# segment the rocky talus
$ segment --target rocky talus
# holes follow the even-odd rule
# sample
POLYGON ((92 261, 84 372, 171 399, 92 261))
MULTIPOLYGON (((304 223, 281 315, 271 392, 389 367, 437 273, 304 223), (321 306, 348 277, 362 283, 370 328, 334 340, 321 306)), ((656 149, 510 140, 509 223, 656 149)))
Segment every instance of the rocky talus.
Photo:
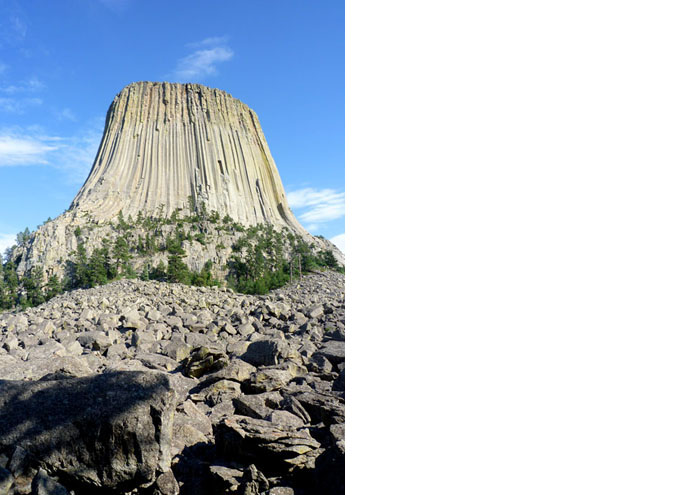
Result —
POLYGON ((148 494, 157 495, 226 493, 275 495, 344 494, 345 426, 345 300, 343 275, 330 271, 304 276, 300 282, 263 296, 239 295, 227 289, 189 287, 176 284, 123 280, 93 289, 72 291, 26 311, 0 314, 0 494, 148 494))

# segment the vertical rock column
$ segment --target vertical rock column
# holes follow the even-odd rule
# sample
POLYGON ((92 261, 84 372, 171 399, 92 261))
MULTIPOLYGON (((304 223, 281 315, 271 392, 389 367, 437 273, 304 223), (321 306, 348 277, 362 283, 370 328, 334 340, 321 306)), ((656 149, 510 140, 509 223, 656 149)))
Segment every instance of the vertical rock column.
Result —
POLYGON ((246 225, 265 223, 288 228, 306 236, 305 231, 291 213, 276 165, 271 155, 257 116, 249 107, 225 92, 196 84, 138 82, 127 86, 117 95, 108 111, 104 134, 90 175, 72 203, 71 210, 87 213, 97 221, 109 221, 122 211, 124 215, 169 215, 178 208, 189 211, 189 196, 198 204, 204 202, 209 211, 216 211, 246 225))

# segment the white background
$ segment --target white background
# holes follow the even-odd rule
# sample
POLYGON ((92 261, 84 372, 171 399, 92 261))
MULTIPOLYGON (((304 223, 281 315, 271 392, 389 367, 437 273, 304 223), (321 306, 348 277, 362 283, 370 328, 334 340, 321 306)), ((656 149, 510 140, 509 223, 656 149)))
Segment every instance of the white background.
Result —
POLYGON ((691 494, 695 489, 695 19, 692 1, 512 1, 347 1, 346 29, 347 181, 347 324, 348 333, 347 462, 348 494, 691 494))

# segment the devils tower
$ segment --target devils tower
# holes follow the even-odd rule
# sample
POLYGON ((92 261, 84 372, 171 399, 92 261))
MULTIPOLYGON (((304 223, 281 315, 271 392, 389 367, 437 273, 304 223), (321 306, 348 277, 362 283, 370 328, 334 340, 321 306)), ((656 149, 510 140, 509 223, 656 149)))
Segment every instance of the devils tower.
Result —
POLYGON ((152 232, 162 237, 156 246, 164 246, 174 234, 181 240, 185 238, 185 263, 193 270, 199 270, 207 263, 213 265, 216 275, 224 277, 232 247, 245 227, 266 226, 301 240, 315 250, 330 251, 340 263, 345 263, 341 252, 327 240, 311 236, 299 223, 291 212, 277 168, 271 154, 257 115, 246 105, 226 92, 197 84, 137 82, 126 86, 115 98, 108 109, 103 136, 89 176, 64 214, 42 226, 14 252, 18 274, 25 274, 34 267, 41 267, 44 281, 51 275, 64 276, 77 250, 84 249, 87 255, 122 236, 140 241, 139 245, 129 245, 135 269, 166 261, 166 256, 149 247, 150 258, 138 257, 145 237, 149 243, 152 232), (192 232, 188 225, 182 230, 180 218, 201 213, 222 219, 237 229, 220 229, 220 224, 197 223, 202 232, 192 232), (118 222, 122 226, 125 218, 132 227, 126 234, 113 226, 118 222), (133 227, 135 218, 156 220, 133 227), (200 242, 192 242, 194 235, 200 242))
POLYGON ((90 175, 74 200, 71 209, 89 213, 97 222, 114 218, 120 211, 125 216, 143 214, 170 214, 178 208, 188 208, 191 196, 195 203, 205 202, 208 208, 246 225, 265 223, 287 227, 299 232, 303 230, 290 211, 281 181, 256 114, 245 104, 223 91, 196 84, 185 84, 138 82, 128 86, 117 95, 108 111, 104 135, 90 175))

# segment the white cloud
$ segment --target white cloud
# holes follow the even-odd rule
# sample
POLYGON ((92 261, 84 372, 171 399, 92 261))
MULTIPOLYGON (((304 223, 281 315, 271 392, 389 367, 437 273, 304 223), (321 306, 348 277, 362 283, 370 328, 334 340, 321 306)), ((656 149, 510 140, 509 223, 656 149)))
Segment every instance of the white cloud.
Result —
POLYGON ((40 139, 32 138, 24 138, 8 135, 0 135, 0 166, 23 165, 44 164, 48 163, 46 157, 49 152, 55 150, 56 146, 50 146, 40 139))
POLYGON ((327 204, 319 205, 306 212, 300 214, 299 218, 305 222, 322 223, 341 218, 345 216, 345 209, 344 202, 340 204, 327 204))
POLYGON ((76 135, 64 137, 50 136, 37 127, 0 129, 0 166, 35 165, 49 166, 62 170, 68 183, 79 183, 85 180, 93 162, 99 145, 103 128, 99 120, 94 119, 88 127, 82 129, 76 135))
POLYGON ((190 43, 185 46, 192 48, 199 48, 214 47, 224 45, 226 45, 228 41, 228 36, 222 36, 218 37, 210 37, 198 42, 190 43))
POLYGON ((345 233, 342 233, 330 239, 329 240, 338 247, 343 254, 345 254, 345 233))
POLYGON ((344 217, 345 213, 345 193, 332 189, 325 189, 319 190, 312 188, 306 188, 288 192, 287 196, 290 207, 297 212, 299 220, 305 222, 313 224, 319 224, 344 217))
POLYGON ((233 57, 234 53, 227 45, 227 37, 212 37, 186 46, 197 50, 179 60, 171 78, 176 81, 183 82, 191 82, 196 79, 218 73, 216 64, 229 60, 233 57))
POLYGON ((16 234, 4 234, 0 233, 0 260, 4 255, 6 249, 16 244, 16 234))

